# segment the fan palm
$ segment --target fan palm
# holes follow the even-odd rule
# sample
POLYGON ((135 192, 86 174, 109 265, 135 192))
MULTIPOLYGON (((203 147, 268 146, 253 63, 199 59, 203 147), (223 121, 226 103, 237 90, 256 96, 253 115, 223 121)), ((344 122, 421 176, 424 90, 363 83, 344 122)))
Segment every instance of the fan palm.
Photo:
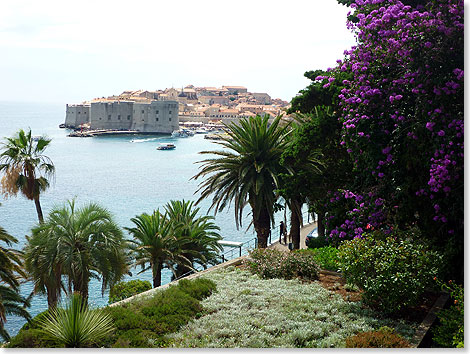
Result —
POLYGON ((126 249, 127 244, 123 237, 122 231, 113 220, 112 216, 105 208, 93 203, 77 209, 73 199, 66 206, 53 208, 45 222, 32 229, 32 234, 25 249, 25 256, 27 267, 39 290, 46 288, 49 298, 49 291, 60 295, 61 287, 61 276, 65 276, 67 280, 67 293, 78 292, 87 302, 90 278, 102 279, 102 293, 121 279, 128 269, 128 259, 126 249))
POLYGON ((24 249, 24 265, 29 278, 34 285, 32 294, 39 293, 46 294, 49 308, 55 307, 61 295, 61 291, 65 289, 62 279, 62 265, 57 262, 57 253, 56 240, 43 235, 39 235, 34 230, 35 234, 31 237, 26 235, 26 245, 24 249))
MULTIPOLYGON (((213 223, 214 217, 205 215, 203 216, 197 216, 201 208, 194 208, 194 202, 184 201, 171 201, 165 207, 169 221, 172 225, 173 232, 177 238, 185 238, 189 240, 186 248, 192 251, 183 255, 190 260, 193 265, 196 263, 205 267, 209 264, 213 264, 217 262, 219 253, 224 248, 217 242, 222 239, 218 232, 221 229, 213 223)), ((180 276, 190 271, 190 268, 179 265, 176 270, 176 277, 180 276)))
POLYGON ((136 225, 132 228, 126 228, 134 238, 132 247, 135 253, 136 260, 135 265, 142 268, 141 272, 151 269, 153 278, 153 286, 157 287, 161 285, 162 268, 169 268, 175 275, 175 265, 180 264, 191 268, 191 262, 184 255, 188 241, 186 238, 177 238, 172 229, 172 224, 169 222, 166 214, 161 214, 157 208, 151 215, 144 213, 130 220, 136 225))
POLYGON ((274 206, 276 199, 275 191, 279 185, 279 173, 286 171, 278 162, 286 145, 286 137, 289 133, 288 125, 281 126, 281 116, 276 117, 269 127, 268 122, 268 117, 255 116, 248 119, 243 119, 229 125, 227 131, 228 136, 218 143, 226 149, 222 151, 204 151, 200 154, 214 154, 220 157, 203 160, 201 170, 192 178, 208 177, 198 186, 201 196, 197 203, 213 194, 211 208, 215 213, 222 210, 233 201, 235 208, 235 217, 237 228, 242 224, 243 209, 248 203, 252 209, 253 225, 257 234, 259 248, 267 248, 267 241, 274 218, 274 206))
MULTIPOLYGON (((19 279, 25 275, 23 269, 21 259, 21 253, 16 250, 2 246, 0 246, 0 336, 7 341, 9 338, 8 332, 3 328, 6 321, 6 315, 11 314, 23 317, 29 320, 31 315, 24 308, 29 305, 29 301, 19 294, 19 279)), ((4 243, 8 246, 18 242, 15 238, 7 233, 6 230, 0 227, 0 242, 4 243)))
POLYGON ((6 138, 6 141, 3 145, 3 150, 0 155, 0 170, 5 173, 1 181, 2 191, 5 196, 11 195, 15 195, 20 191, 28 200, 34 200, 39 221, 43 223, 43 215, 39 199, 40 193, 47 189, 49 185, 48 179, 52 178, 55 172, 55 168, 51 160, 46 156, 42 154, 51 141, 45 137, 41 137, 37 139, 33 138, 30 130, 26 132, 21 129, 13 138, 6 138))
POLYGON ((87 302, 83 300, 79 294, 73 294, 66 305, 65 309, 59 308, 51 308, 43 319, 39 321, 40 331, 50 336, 60 343, 65 344, 66 347, 73 348, 81 347, 95 343, 107 336, 111 334, 114 329, 113 323, 111 317, 102 310, 98 309, 92 310, 88 308, 87 302))

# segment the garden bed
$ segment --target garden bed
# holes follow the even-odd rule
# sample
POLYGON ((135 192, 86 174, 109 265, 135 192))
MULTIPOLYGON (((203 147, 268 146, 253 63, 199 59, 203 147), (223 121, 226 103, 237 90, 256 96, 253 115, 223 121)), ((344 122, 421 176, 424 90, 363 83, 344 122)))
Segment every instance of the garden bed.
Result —
POLYGON ((297 280, 270 279, 264 280, 243 269, 231 267, 203 275, 217 284, 217 292, 202 302, 204 309, 203 315, 170 336, 170 345, 174 347, 208 347, 231 348, 279 347, 283 348, 294 347, 344 347, 346 338, 362 331, 374 330, 384 326, 392 327, 407 340, 412 340, 419 323, 384 317, 382 314, 366 308, 359 302, 353 301, 351 295, 354 291, 345 290, 340 278, 335 278, 333 274, 322 276, 320 282, 304 282, 297 280), (341 291, 350 296, 349 301, 343 298, 341 291), (325 286, 335 287, 334 292, 327 290, 325 286))

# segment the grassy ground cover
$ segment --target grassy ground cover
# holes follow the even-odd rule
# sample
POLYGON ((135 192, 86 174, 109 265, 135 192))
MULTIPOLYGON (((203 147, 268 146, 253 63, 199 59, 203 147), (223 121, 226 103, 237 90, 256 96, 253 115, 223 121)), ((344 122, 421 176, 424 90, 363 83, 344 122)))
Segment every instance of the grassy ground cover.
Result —
POLYGON ((216 282, 218 291, 202 301, 203 311, 202 316, 192 321, 178 331, 170 335, 170 345, 174 347, 222 347, 229 348, 246 347, 250 348, 263 347, 345 347, 346 338, 362 331, 370 331, 385 326, 393 328, 406 339, 412 339, 416 325, 387 319, 379 313, 362 307, 360 302, 345 302, 340 295, 333 294, 315 282, 302 282, 298 280, 264 279, 245 270, 230 267, 209 273, 203 277, 216 282))

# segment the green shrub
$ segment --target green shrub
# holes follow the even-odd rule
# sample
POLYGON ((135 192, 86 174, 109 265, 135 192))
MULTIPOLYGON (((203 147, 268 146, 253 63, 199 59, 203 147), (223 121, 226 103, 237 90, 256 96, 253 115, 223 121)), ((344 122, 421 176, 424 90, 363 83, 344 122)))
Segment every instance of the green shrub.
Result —
POLYGON ((438 314, 439 324, 433 331, 433 340, 438 346, 449 348, 453 347, 462 348, 464 347, 464 288, 461 286, 449 281, 448 285, 440 283, 442 290, 449 292, 452 300, 450 308, 441 310, 438 314))
POLYGON ((210 295, 216 288, 215 283, 207 279, 198 278, 194 280, 179 280, 178 285, 174 285, 163 291, 159 291, 152 297, 119 306, 110 307, 106 309, 114 321, 117 332, 102 345, 109 347, 123 348, 162 347, 167 346, 168 342, 164 335, 174 332, 194 318, 199 317, 202 311, 200 300, 210 295))
POLYGON ((148 290, 152 289, 152 284, 148 281, 136 280, 132 280, 126 282, 124 281, 116 283, 110 290, 109 297, 109 302, 110 304, 130 297, 148 290))
POLYGON ((364 290, 363 301, 369 305, 385 313, 392 313, 411 305, 415 305, 438 271, 441 258, 436 252, 429 251, 424 246, 412 241, 400 239, 399 237, 385 237, 371 234, 370 237, 343 242, 339 248, 338 256, 341 270, 347 282, 355 285, 364 290))
POLYGON ((216 288, 216 284, 212 281, 208 279, 201 278, 197 278, 193 280, 182 279, 178 282, 178 286, 181 290, 197 300, 202 300, 210 295, 214 292, 216 288))
POLYGON ((164 332, 173 332, 193 318, 197 316, 202 310, 202 307, 199 301, 186 293, 177 286, 173 286, 163 292, 159 293, 151 299, 149 305, 141 309, 142 314, 157 321, 161 326, 164 332))
POLYGON ((338 249, 331 246, 326 246, 328 247, 314 248, 316 249, 298 250, 294 252, 311 254, 316 262, 320 267, 322 269, 333 271, 338 271, 339 267, 338 249))
POLYGON ((40 329, 39 323, 47 316, 48 310, 42 312, 37 315, 29 322, 25 323, 16 336, 12 337, 6 347, 11 348, 43 348, 64 347, 60 344, 57 341, 43 333, 40 329))
POLYGON ((349 348, 407 348, 411 347, 410 343, 394 332, 394 330, 388 327, 383 327, 376 331, 361 332, 355 335, 346 339, 346 347, 349 348))
POLYGON ((17 335, 11 338, 9 344, 5 347, 10 348, 60 348, 65 346, 60 344, 55 340, 45 335, 40 329, 35 328, 33 329, 21 329, 17 335))
POLYGON ((245 263, 253 274, 258 274, 260 277, 269 279, 274 278, 291 279, 299 277, 304 279, 313 280, 318 279, 318 274, 319 268, 311 254, 295 252, 285 252, 272 249, 254 249, 250 254, 250 259, 246 260, 245 263))
POLYGON ((322 237, 318 236, 318 237, 311 238, 307 240, 306 244, 308 248, 309 249, 313 249, 325 247, 329 245, 329 239, 325 238, 327 237, 322 237))

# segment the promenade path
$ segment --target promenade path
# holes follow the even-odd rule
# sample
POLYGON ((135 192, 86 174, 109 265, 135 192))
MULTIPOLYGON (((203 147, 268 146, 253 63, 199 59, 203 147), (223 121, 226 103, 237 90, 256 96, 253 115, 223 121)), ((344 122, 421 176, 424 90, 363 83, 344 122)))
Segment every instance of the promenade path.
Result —
MULTIPOLYGON (((317 226, 317 222, 311 222, 313 223, 306 224, 305 223, 303 227, 301 227, 300 234, 300 248, 303 249, 307 249, 305 242, 306 237, 309 232, 313 230, 317 226)), ((282 243, 281 245, 279 242, 279 236, 278 238, 279 233, 276 233, 275 237, 273 234, 272 238, 273 242, 275 240, 277 241, 268 246, 268 248, 271 248, 284 251, 288 251, 288 243, 287 245, 282 243)))

